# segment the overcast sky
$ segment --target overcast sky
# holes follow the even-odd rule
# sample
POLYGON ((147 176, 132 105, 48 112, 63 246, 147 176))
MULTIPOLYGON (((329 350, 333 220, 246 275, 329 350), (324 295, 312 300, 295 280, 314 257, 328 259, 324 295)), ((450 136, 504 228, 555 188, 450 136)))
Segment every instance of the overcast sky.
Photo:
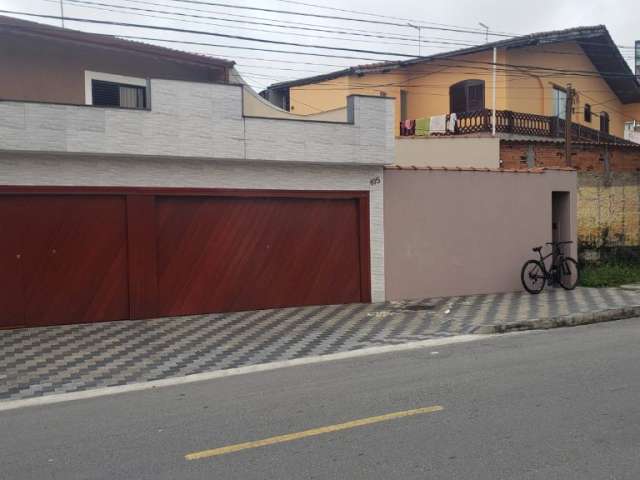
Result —
MULTIPOLYGON (((488 25, 492 32, 516 35, 578 26, 605 24, 618 45, 630 48, 640 37, 640 0, 450 0, 446 1, 376 0, 155 0, 64 0, 64 17, 77 17, 178 28, 313 45, 359 49, 418 55, 417 29, 409 26, 395 26, 231 8, 230 5, 246 6, 403 24, 409 19, 412 23, 422 25, 422 55, 450 50, 484 42, 484 35, 479 33, 464 33, 442 29, 480 30, 479 21, 488 25), (300 4, 312 4, 354 11, 344 12, 300 4), (343 33, 306 30, 301 28, 337 30, 343 33), (273 25, 258 25, 249 22, 268 23, 273 25)), ((334 58, 287 53, 264 52, 218 46, 199 46, 176 43, 152 42, 161 45, 237 60, 239 70, 250 84, 259 90, 270 83, 332 71, 345 66, 403 57, 288 46, 208 36, 117 26, 94 25, 68 21, 66 27, 102 33, 210 43, 222 45, 263 48, 301 52, 310 52, 359 58, 334 58)), ((0 0, 0 9, 60 16, 60 0, 0 0)), ((621 48, 623 55, 632 63, 633 49, 621 48)), ((59 25, 60 20, 19 17, 59 25)), ((490 36, 491 41, 505 37, 490 36)))

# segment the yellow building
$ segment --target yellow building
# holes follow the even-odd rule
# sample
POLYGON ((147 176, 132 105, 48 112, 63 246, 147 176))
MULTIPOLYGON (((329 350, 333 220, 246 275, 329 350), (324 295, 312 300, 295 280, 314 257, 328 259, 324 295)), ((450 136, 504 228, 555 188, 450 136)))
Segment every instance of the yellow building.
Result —
MULTIPOLYGON (((623 138, 625 122, 640 121, 640 84, 604 26, 594 26, 534 34, 426 57, 352 67, 331 73, 272 85, 262 94, 273 103, 297 114, 310 114, 344 107, 349 94, 365 94, 395 97, 397 134, 402 120, 465 112, 493 110, 564 118, 567 87, 569 83, 576 93, 572 113, 572 121, 585 127, 585 133, 603 132, 623 138), (494 66, 494 52, 497 59, 494 66)), ((508 113, 497 119, 498 131, 520 133, 508 129, 508 113)), ((490 115, 483 119, 482 129, 489 129, 490 115)))

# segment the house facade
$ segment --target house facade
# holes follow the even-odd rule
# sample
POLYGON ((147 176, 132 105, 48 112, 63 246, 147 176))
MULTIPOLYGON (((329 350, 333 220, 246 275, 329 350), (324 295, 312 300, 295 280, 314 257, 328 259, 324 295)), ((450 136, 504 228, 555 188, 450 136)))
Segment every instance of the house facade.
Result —
POLYGON ((382 167, 393 162, 393 106, 390 99, 353 95, 341 111, 328 116, 302 118, 272 107, 245 86, 230 62, 119 39, 3 18, 0 44, 25 47, 0 51, 0 62, 12 65, 0 74, 0 201, 0 328, 135 319, 296 306, 377 301, 385 300, 382 167), (60 77, 42 74, 59 71, 60 77))
MULTIPOLYGON (((11 67, 0 83, 0 306, 0 328, 140 319, 299 306, 353 303, 515 290, 520 289, 519 270, 534 246, 556 238, 575 239, 576 173, 571 169, 515 168, 506 173, 490 163, 497 146, 489 141, 482 155, 487 163, 482 169, 396 167, 395 98, 358 91, 332 110, 304 115, 276 107, 247 87, 230 62, 111 37, 0 18, 0 44, 34 44, 17 58, 12 51, 2 51, 11 67), (55 65, 60 78, 33 79, 55 65), (477 259, 480 252, 493 264, 492 270, 477 259), (511 201, 515 191, 520 193, 519 203, 511 201), (505 231, 498 241, 494 232, 505 231)), ((480 160, 478 149, 466 153, 480 160)), ((452 148, 442 145, 442 155, 452 148)))
POLYGON ((410 60, 358 66, 327 74, 272 85, 263 95, 279 106, 300 114, 310 114, 342 107, 346 95, 358 92, 395 98, 396 134, 401 134, 401 122, 456 113, 459 117, 456 131, 460 133, 491 132, 491 119, 486 110, 498 109, 497 129, 499 133, 509 133, 552 136, 554 127, 546 118, 565 117, 565 101, 568 83, 576 92, 572 114, 572 122, 585 128, 585 136, 592 130, 624 139, 625 122, 640 120, 640 83, 628 65, 604 25, 529 35, 450 52, 410 60), (494 84, 493 54, 495 48, 497 61, 494 84), (492 100, 495 86, 495 106, 492 100))

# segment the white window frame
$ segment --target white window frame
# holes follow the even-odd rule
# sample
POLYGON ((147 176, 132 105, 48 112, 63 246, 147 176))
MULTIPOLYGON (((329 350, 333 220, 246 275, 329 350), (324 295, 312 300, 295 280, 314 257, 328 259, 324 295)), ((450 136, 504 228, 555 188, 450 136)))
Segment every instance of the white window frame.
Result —
POLYGON ((146 101, 147 109, 150 109, 150 87, 149 80, 145 78, 125 76, 122 75, 91 71, 85 71, 85 105, 93 105, 92 86, 92 81, 96 80, 122 84, 145 87, 146 101))
POLYGON ((557 86, 553 85, 552 90, 552 114, 553 114, 561 119, 566 119, 566 103, 567 93, 565 89, 557 86))

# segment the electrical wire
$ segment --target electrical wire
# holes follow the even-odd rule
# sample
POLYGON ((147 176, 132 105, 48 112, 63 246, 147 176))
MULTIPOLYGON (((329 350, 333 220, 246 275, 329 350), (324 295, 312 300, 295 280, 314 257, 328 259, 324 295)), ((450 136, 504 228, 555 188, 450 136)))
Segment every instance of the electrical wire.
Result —
MULTIPOLYGON (((290 28, 309 31, 333 32, 344 35, 365 37, 370 38, 394 39, 395 37, 386 35, 365 33, 354 33, 337 30, 326 30, 284 26, 266 22, 257 22, 229 19, 205 15, 186 14, 186 13, 111 4, 86 0, 64 0, 68 3, 81 7, 117 13, 127 13, 144 17, 180 21, 189 23, 233 28, 232 26, 209 22, 205 22, 138 13, 137 12, 157 13, 161 14, 192 18, 207 19, 244 24, 252 24, 270 26, 278 28, 290 28)), ((419 44, 430 45, 478 46, 478 44, 449 41, 425 40, 420 40, 419 44)), ((320 35, 313 35, 297 33, 297 36, 345 41, 345 38, 320 35)), ((243 27, 238 27, 244 30, 271 33, 285 35, 290 35, 290 32, 278 32, 271 30, 243 27)), ((383 44, 409 46, 405 43, 378 41, 377 43, 383 44)), ((397 38, 406 42, 414 42, 418 45, 418 40, 409 38, 397 38)), ((366 42, 370 40, 348 39, 350 41, 366 42)), ((59 0, 42 0, 44 1, 57 4, 59 0)), ((138 2, 144 4, 153 4, 150 2, 138 2)))
MULTIPOLYGON (((374 24, 401 27, 407 27, 406 23, 401 23, 350 17, 345 17, 334 15, 327 15, 287 10, 282 10, 231 4, 218 2, 211 2, 200 0, 171 0, 171 1, 183 3, 205 5, 256 11, 308 17, 357 22, 370 24, 374 24)), ((421 28, 433 30, 449 31, 463 33, 475 34, 484 36, 487 32, 475 30, 422 25, 418 24, 421 28)), ((513 35, 505 34, 493 33, 494 36, 510 37, 513 35)))

